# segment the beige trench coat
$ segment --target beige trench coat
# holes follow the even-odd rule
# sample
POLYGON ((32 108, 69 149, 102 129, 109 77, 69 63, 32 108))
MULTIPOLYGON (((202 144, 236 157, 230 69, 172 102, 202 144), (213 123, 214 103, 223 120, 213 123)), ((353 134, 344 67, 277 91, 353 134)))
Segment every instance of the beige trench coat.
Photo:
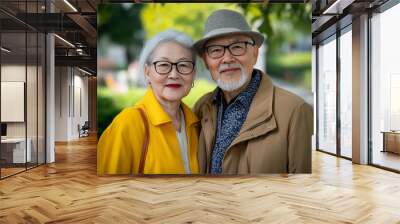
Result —
MULTIPOLYGON (((259 87, 253 99, 246 119, 238 135, 233 141, 226 151, 222 164, 222 174, 248 174, 271 173, 311 173, 311 138, 313 130, 313 115, 312 107, 299 97, 287 91, 273 85, 269 77, 263 73, 262 79, 259 87)), ((217 112, 217 107, 212 101, 213 97, 216 93, 216 90, 200 98, 194 107, 194 111, 201 120, 201 130, 199 140, 199 153, 198 158, 201 173, 209 173, 212 152, 215 140, 217 112)))

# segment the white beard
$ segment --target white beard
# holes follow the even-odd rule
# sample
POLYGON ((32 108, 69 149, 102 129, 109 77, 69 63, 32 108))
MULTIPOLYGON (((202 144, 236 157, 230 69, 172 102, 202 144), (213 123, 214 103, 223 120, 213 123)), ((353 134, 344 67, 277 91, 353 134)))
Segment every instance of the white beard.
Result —
POLYGON ((248 81, 249 77, 249 75, 245 72, 243 67, 239 64, 232 65, 228 66, 225 64, 224 64, 220 66, 219 71, 227 67, 231 68, 232 67, 239 67, 241 71, 240 78, 237 82, 225 82, 220 79, 222 78, 219 78, 216 80, 217 84, 222 90, 230 92, 230 91, 234 91, 240 88, 248 81))

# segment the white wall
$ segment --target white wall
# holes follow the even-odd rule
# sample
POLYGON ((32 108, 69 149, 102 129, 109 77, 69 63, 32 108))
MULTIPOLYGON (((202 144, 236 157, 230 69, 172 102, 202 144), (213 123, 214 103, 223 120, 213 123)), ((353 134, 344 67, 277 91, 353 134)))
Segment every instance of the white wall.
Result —
POLYGON ((79 138, 78 128, 78 124, 82 126, 88 119, 88 78, 81 72, 75 68, 69 67, 56 67, 56 87, 55 100, 56 132, 55 141, 67 141, 79 138))
POLYGON ((56 67, 55 70, 55 141, 68 141, 68 119, 69 115, 68 111, 69 105, 69 101, 68 103, 69 98, 68 94, 69 90, 70 78, 68 74, 69 69, 66 67, 56 67))

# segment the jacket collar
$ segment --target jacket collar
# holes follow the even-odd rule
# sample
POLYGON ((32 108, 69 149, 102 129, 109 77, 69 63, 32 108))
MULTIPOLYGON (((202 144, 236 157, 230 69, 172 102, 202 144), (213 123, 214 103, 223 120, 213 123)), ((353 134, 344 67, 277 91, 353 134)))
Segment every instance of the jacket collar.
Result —
MULTIPOLYGON (((251 101, 248 100, 252 99, 256 92, 259 86, 259 84, 261 80, 262 73, 261 72, 257 70, 253 70, 252 74, 250 78, 251 79, 246 88, 235 97, 233 98, 229 104, 236 104, 238 103, 245 107, 249 108, 250 106, 251 101)), ((227 105, 226 101, 225 100, 223 92, 221 88, 217 87, 217 89, 216 93, 213 97, 213 102, 218 105, 222 104, 227 105)))
POLYGON ((257 71, 261 74, 262 78, 258 89, 253 99, 248 113, 247 118, 243 125, 242 130, 246 130, 261 122, 269 119, 273 114, 273 101, 274 87, 271 80, 269 76, 258 70, 257 71))
POLYGON ((198 123, 199 121, 198 117, 197 117, 187 105, 182 102, 181 101, 181 106, 183 110, 183 112, 185 116, 185 120, 186 126, 190 126, 190 125, 198 123))
MULTIPOLYGON (((155 126, 156 126, 167 123, 172 122, 172 120, 168 114, 165 111, 155 96, 151 88, 148 88, 144 96, 141 101, 138 102, 138 105, 143 105, 150 122, 155 126)), ((197 122, 198 122, 198 120, 197 116, 193 113, 189 107, 182 102, 181 101, 181 106, 184 114, 185 116, 185 120, 186 126, 189 126, 197 122)))
MULTIPOLYGON (((274 87, 272 82, 270 78, 266 74, 259 70, 255 69, 254 70, 260 73, 262 77, 258 88, 256 93, 253 98, 252 102, 245 121, 243 125, 237 138, 232 142, 231 146, 238 143, 258 136, 263 135, 277 128, 276 121, 273 112, 273 103, 274 87)), ((212 109, 214 100, 209 100, 207 107, 212 109)), ((218 92, 218 87, 212 93, 212 99, 215 97, 218 92)), ((210 114, 206 115, 210 117, 210 114)))
MULTIPOLYGON (((252 122, 250 121, 262 121, 268 119, 272 115, 273 111, 273 101, 274 87, 270 78, 264 73, 257 69, 253 70, 261 75, 261 79, 260 84, 250 106, 250 109, 248 113, 247 118, 243 126, 251 126, 252 122)), ((215 101, 219 95, 219 88, 216 88, 212 94, 212 99, 208 106, 212 106, 211 103, 215 102, 215 101)))
POLYGON ((243 125, 237 138, 235 138, 230 147, 240 142, 245 141, 249 139, 255 138, 259 136, 264 135, 276 129, 277 125, 273 111, 273 104, 274 87, 271 80, 268 76, 261 72, 262 78, 259 88, 254 97, 252 102, 246 119, 243 125))

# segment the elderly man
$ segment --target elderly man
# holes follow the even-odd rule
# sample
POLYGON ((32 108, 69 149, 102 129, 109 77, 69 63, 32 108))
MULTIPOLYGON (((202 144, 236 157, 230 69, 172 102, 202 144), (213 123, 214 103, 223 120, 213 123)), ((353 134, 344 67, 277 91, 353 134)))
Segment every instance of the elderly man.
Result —
POLYGON ((201 129, 199 141, 199 163, 201 172, 213 174, 245 174, 268 173, 311 173, 311 138, 313 125, 312 108, 299 97, 291 93, 273 85, 269 76, 253 67, 256 63, 260 47, 265 39, 260 33, 252 31, 243 16, 239 13, 229 10, 219 10, 214 12, 209 16, 205 26, 204 37, 196 42, 194 46, 203 59, 207 68, 218 86, 214 91, 203 96, 195 105, 195 112, 201 120, 201 129))

